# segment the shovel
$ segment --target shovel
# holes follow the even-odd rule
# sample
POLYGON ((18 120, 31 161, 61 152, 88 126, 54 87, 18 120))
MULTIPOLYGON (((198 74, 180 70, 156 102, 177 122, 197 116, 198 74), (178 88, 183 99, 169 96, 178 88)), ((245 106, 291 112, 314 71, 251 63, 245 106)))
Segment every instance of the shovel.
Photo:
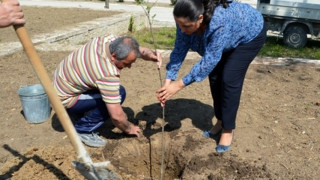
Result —
MULTIPOLYGON (((73 166, 85 177, 90 180, 109 180, 107 179, 117 180, 122 179, 118 174, 113 171, 113 167, 110 161, 101 162, 93 163, 88 153, 85 149, 69 117, 69 116, 57 95, 50 79, 29 37, 25 27, 22 25, 15 25, 14 28, 34 69, 49 98, 50 102, 60 121, 77 154, 77 161, 73 161, 73 166)), ((5 1, 10 1, 8 0, 2 0, 5 1)))

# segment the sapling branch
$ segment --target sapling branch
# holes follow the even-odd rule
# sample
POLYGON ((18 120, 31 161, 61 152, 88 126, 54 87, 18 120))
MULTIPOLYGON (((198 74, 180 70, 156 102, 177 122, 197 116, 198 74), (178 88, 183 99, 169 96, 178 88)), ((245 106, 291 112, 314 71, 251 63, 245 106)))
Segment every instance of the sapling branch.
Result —
MULTIPOLYGON (((157 53, 157 45, 154 36, 153 29, 152 24, 153 26, 153 21, 156 15, 155 13, 151 18, 150 13, 150 12, 153 6, 156 4, 157 0, 150 6, 148 4, 145 8, 143 5, 144 1, 142 0, 137 0, 137 3, 141 6, 144 11, 145 15, 147 16, 148 24, 149 22, 149 27, 155 52, 157 53)), ((162 110, 162 125, 161 123, 162 131, 162 152, 161 165, 161 169, 160 180, 164 179, 163 178, 164 160, 164 152, 165 148, 164 147, 164 127, 167 123, 165 121, 165 110, 163 105, 162 110)), ((160 68, 158 67, 159 76, 160 82, 160 87, 162 87, 162 78, 160 68)))

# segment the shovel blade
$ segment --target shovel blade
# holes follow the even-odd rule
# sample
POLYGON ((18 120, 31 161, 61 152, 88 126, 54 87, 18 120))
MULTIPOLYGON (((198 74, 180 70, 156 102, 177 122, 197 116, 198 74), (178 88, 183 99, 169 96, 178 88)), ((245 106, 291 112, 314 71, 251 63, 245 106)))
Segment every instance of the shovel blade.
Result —
POLYGON ((78 171, 79 172, 87 179, 90 180, 122 180, 122 178, 120 178, 118 174, 113 171, 113 168, 110 162, 110 161, 103 162, 97 163, 84 163, 76 161, 73 161, 72 163, 78 171))

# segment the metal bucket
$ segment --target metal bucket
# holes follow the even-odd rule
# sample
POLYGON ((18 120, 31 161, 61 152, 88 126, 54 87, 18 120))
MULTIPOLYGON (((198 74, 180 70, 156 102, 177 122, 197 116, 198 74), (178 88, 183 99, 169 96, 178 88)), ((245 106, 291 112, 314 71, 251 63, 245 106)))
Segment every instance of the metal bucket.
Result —
POLYGON ((23 113, 26 120, 30 123, 42 123, 48 120, 50 116, 51 106, 50 108, 50 103, 48 97, 43 88, 41 84, 37 84, 33 85, 21 86, 18 91, 23 110, 23 113))

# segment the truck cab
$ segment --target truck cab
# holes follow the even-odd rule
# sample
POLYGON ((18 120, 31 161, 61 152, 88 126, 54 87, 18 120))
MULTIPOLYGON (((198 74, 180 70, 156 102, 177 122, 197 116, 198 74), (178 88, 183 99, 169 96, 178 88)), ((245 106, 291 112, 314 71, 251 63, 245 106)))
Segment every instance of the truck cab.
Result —
POLYGON ((283 36, 283 43, 289 46, 296 48, 300 48, 305 46, 309 38, 316 39, 320 38, 320 0, 294 0, 296 1, 288 0, 258 0, 257 4, 257 8, 262 14, 264 18, 267 25, 268 29, 277 33, 281 36, 283 36))

